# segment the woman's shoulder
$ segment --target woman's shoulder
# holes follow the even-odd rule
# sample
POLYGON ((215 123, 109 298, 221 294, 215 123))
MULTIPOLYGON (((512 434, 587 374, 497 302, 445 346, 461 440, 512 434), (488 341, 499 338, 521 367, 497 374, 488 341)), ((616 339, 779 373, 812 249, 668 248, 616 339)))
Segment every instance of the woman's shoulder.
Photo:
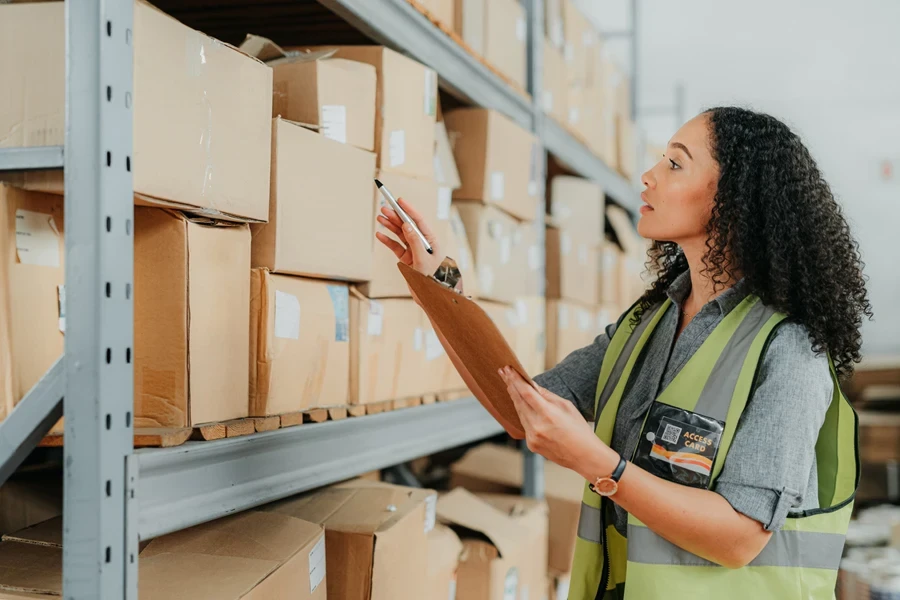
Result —
POLYGON ((804 385, 815 383, 814 388, 828 389, 829 395, 833 387, 828 359, 826 353, 815 350, 808 328, 802 324, 791 320, 785 320, 776 328, 771 337, 762 360, 760 379, 781 380, 786 384, 803 382, 804 385))

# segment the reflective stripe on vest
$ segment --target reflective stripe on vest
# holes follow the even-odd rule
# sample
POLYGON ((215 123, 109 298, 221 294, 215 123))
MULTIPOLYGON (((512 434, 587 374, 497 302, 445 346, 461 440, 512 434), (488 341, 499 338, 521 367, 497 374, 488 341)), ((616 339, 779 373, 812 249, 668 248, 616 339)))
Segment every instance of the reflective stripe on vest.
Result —
MULTIPOLYGON (((816 600, 831 600, 858 477, 856 454, 856 415, 842 394, 832 364, 831 371, 835 391, 816 445, 820 509, 802 517, 790 517, 782 530, 774 533, 761 553, 744 569, 727 569, 687 552, 658 536, 630 514, 627 540, 608 527, 611 579, 604 599, 651 600, 688 600, 700 589, 707 595, 727 594, 730 600, 763 597, 781 599, 801 597, 816 600)), ((751 295, 725 317, 656 400, 726 422, 712 474, 713 490, 744 408, 751 394, 757 370, 774 329, 784 319, 751 295)), ((634 312, 628 313, 611 341, 601 368, 596 400, 596 435, 607 444, 611 442, 616 414, 636 361, 671 302, 667 301, 645 313, 633 331, 630 322, 634 312)), ((603 569, 603 556, 599 497, 585 486, 569 599, 574 600, 594 600, 603 569)))

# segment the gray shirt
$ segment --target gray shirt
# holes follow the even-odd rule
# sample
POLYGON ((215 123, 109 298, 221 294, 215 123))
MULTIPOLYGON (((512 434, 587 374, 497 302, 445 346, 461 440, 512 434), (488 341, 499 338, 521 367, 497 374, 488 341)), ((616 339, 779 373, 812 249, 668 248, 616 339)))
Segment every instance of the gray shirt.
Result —
MULTIPOLYGON (((790 513, 819 507, 815 444, 833 393, 833 385, 826 355, 814 353, 806 328, 788 320, 776 330, 761 363, 754 389, 739 422, 734 438, 714 490, 728 501, 735 510, 761 523, 770 531, 781 529, 790 513)), ((673 303, 662 317, 638 360, 625 389, 616 420, 611 447, 627 459, 631 457, 637 444, 645 414, 658 393, 670 383, 722 319, 746 297, 746 284, 741 281, 704 306, 676 340, 682 302, 691 291, 690 273, 685 273, 674 282, 667 293, 673 303)), ((592 420, 599 370, 610 340, 617 327, 613 324, 591 344, 572 353, 557 366, 534 378, 538 384, 575 404, 586 419, 592 420)), ((627 513, 615 503, 617 531, 626 536, 627 513)))

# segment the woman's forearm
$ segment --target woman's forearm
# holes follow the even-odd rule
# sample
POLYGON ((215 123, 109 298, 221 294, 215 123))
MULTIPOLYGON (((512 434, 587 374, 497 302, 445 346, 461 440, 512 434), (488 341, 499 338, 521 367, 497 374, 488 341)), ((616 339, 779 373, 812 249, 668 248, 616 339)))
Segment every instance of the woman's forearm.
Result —
MULTIPOLYGON (((757 556, 771 536, 758 522, 735 511, 725 499, 715 492, 684 486, 665 480, 629 463, 620 481, 618 491, 611 499, 661 537, 687 551, 725 567, 736 568, 744 566, 757 556)), ((618 455, 598 439, 595 447, 586 451, 578 469, 579 473, 589 481, 612 472, 618 460, 618 455)))

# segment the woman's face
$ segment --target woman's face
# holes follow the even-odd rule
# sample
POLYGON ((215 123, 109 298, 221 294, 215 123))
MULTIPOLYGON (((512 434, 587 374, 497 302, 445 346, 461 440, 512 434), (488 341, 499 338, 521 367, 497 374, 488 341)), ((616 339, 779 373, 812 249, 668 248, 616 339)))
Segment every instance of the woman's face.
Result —
POLYGON ((640 194, 645 204, 640 208, 641 216, 637 227, 640 235, 651 240, 675 242, 682 246, 695 240, 701 240, 705 243, 706 235, 705 228, 710 218, 719 174, 718 165, 712 157, 708 148, 709 126, 707 115, 701 114, 685 124, 671 139, 662 160, 642 176, 642 182, 646 189, 640 194))

